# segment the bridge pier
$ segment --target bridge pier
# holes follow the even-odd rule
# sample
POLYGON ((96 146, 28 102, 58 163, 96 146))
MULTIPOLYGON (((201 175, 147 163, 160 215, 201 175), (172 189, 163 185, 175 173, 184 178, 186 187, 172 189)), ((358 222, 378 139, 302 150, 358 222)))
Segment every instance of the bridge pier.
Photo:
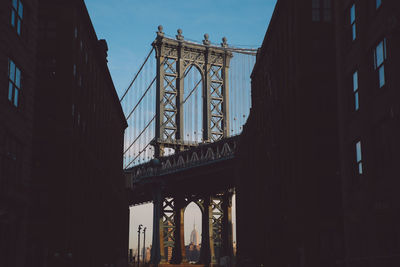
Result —
POLYGON ((174 235, 175 241, 173 249, 171 263, 178 264, 187 262, 186 255, 185 245, 184 242, 184 218, 185 202, 184 197, 180 196, 174 198, 175 202, 175 219, 174 217, 175 223, 175 230, 174 235))
POLYGON ((165 250, 161 248, 161 244, 160 240, 164 239, 159 237, 162 232, 162 224, 163 224, 161 215, 162 203, 161 189, 157 186, 156 186, 153 191, 153 233, 152 238, 151 259, 151 263, 156 264, 158 264, 161 260, 161 251, 165 250))
POLYGON ((209 265, 211 261, 210 237, 210 222, 211 214, 210 197, 207 197, 203 199, 203 200, 202 221, 202 226, 201 243, 200 256, 199 263, 207 265, 209 265))
MULTIPOLYGON (((151 262, 154 266, 168 264, 172 264, 183 265, 187 263, 184 239, 184 213, 185 207, 189 204, 183 195, 170 197, 165 197, 160 186, 156 186, 153 192, 153 242, 151 256, 151 262)), ((201 247, 199 263, 205 266, 218 266, 222 257, 232 260, 233 255, 232 216, 231 212, 233 191, 226 191, 222 193, 202 198, 201 204, 202 208, 202 224, 201 247)))
POLYGON ((233 191, 229 190, 224 193, 223 197, 222 206, 223 215, 222 220, 222 242, 221 255, 229 257, 232 260, 234 255, 233 250, 233 236, 232 213, 232 201, 233 191))

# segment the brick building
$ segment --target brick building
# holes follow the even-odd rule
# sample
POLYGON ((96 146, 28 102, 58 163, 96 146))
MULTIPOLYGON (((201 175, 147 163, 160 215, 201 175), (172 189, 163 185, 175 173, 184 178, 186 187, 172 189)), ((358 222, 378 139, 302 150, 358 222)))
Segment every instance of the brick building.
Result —
POLYGON ((343 258, 342 239, 342 219, 339 167, 339 148, 337 114, 335 28, 332 1, 312 1, 278 0, 252 73, 252 109, 241 138, 239 152, 240 167, 237 191, 237 236, 238 262, 244 266, 332 266, 343 258))
POLYGON ((36 33, 37 25, 37 1, 8 0, 10 1, 0 1, 0 266, 16 267, 25 266, 25 260, 27 252, 27 228, 29 201, 28 194, 31 177, 32 159, 32 142, 35 76, 35 58, 37 37, 36 33))
POLYGON ((400 62, 400 10, 398 0, 383 0, 347 1, 335 1, 336 15, 336 31, 338 82, 339 122, 342 187, 343 191, 346 260, 346 266, 400 266, 400 203, 399 184, 400 170, 396 167, 399 162, 400 136, 400 82, 399 78, 400 62))
POLYGON ((238 222, 238 254, 240 262, 279 266, 398 266, 400 259, 399 171, 396 166, 400 159, 396 152, 399 148, 400 118, 399 75, 400 51, 400 11, 397 0, 368 0, 306 1, 278 0, 252 75, 252 111, 241 138, 241 159, 240 176, 247 178, 238 180, 237 206, 238 222), (258 218, 250 220, 240 218, 258 218))
POLYGON ((98 40, 85 5, 82 0, 67 1, 39 0, 39 29, 37 80, 35 104, 33 190, 33 208, 31 214, 32 227, 30 233, 32 246, 30 258, 31 266, 64 266, 103 266, 107 265, 122 266, 127 262, 128 242, 128 207, 124 189, 124 180, 122 170, 123 133, 127 125, 107 65, 107 44, 105 40, 98 40))

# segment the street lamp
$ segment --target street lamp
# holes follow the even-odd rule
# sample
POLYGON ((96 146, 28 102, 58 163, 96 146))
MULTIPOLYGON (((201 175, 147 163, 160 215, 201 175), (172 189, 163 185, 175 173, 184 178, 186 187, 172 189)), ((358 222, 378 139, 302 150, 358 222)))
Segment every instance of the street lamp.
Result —
POLYGON ((137 259, 138 257, 138 262, 137 266, 139 267, 140 261, 140 230, 141 230, 143 225, 141 223, 138 227, 138 255, 137 259))
POLYGON ((145 263, 145 250, 146 252, 145 245, 146 230, 148 228, 144 227, 143 232, 144 237, 143 238, 143 263, 145 263))

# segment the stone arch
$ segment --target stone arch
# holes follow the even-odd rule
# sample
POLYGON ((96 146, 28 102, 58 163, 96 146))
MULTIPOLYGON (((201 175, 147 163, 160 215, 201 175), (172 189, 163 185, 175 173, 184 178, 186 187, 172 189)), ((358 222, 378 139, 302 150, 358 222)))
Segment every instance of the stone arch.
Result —
POLYGON ((198 262, 200 259, 200 251, 202 240, 201 236, 202 226, 203 212, 200 207, 196 202, 191 201, 186 205, 184 213, 184 241, 187 261, 192 262, 198 262))
POLYGON ((183 111, 183 118, 184 122, 183 127, 184 128, 182 137, 184 141, 193 142, 201 142, 204 129, 203 120, 204 113, 203 111, 204 107, 205 85, 205 81, 202 69, 196 62, 191 62, 193 63, 187 65, 184 72, 183 87, 183 104, 181 108, 183 111))
POLYGON ((189 68, 193 68, 191 67, 193 66, 201 73, 203 81, 204 79, 204 67, 199 64, 198 62, 194 61, 195 62, 191 62, 191 63, 186 65, 184 69, 184 73, 186 73, 189 68))

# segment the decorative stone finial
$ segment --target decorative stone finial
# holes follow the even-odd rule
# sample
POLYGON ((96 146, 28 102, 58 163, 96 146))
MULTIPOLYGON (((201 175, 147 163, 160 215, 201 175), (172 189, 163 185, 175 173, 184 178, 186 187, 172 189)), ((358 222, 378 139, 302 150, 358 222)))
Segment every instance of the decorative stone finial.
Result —
POLYGON ((184 36, 182 34, 182 29, 178 29, 177 31, 178 35, 177 33, 176 38, 178 40, 184 40, 184 36))
POLYGON ((204 38, 203 43, 205 45, 210 45, 211 43, 209 40, 209 36, 206 32, 206 34, 204 34, 204 38))
POLYGON ((226 47, 224 48, 228 47, 227 40, 226 36, 225 38, 224 36, 222 39, 221 47, 226 47))
POLYGON ((157 36, 162 37, 164 36, 163 27, 164 26, 160 25, 158 27, 157 36))

